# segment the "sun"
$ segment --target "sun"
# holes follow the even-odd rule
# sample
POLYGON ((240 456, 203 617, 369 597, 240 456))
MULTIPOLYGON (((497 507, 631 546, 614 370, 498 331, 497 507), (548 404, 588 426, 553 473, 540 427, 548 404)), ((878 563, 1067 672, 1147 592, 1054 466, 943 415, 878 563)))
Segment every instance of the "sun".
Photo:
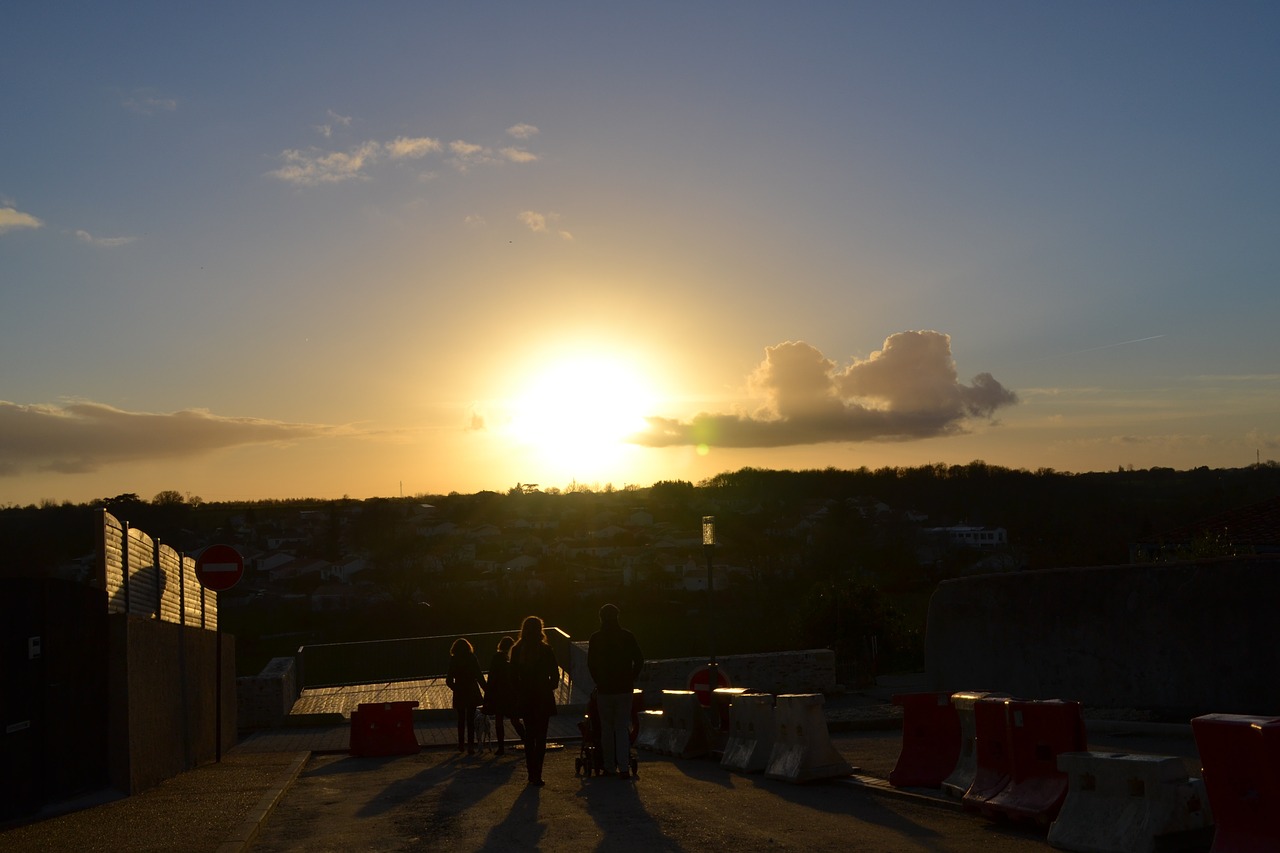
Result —
POLYGON ((654 394, 643 372, 623 359, 579 355, 560 359, 537 371, 524 385, 513 403, 509 428, 514 439, 557 468, 589 472, 618 459, 631 447, 625 439, 646 427, 645 416, 653 413, 654 394))

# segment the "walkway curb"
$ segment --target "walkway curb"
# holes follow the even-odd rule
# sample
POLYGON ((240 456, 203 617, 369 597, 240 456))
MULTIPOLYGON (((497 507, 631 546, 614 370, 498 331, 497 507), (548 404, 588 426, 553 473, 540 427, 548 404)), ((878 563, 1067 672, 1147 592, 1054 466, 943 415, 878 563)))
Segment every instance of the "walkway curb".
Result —
POLYGON ((286 770, 260 799, 247 816, 217 848, 216 853, 243 853, 249 849, 257 834, 285 793, 294 782, 311 756, 311 752, 298 752, 286 770))

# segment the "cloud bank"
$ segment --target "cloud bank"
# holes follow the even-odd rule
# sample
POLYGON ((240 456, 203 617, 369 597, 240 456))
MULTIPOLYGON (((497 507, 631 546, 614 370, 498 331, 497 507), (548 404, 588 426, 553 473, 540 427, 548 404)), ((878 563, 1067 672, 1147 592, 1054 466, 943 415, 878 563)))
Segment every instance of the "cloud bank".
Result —
POLYGON ((751 391, 765 402, 752 414, 698 414, 689 422, 651 416, 647 429, 631 438, 633 443, 653 447, 693 445, 740 448, 778 447, 832 442, 912 440, 964 433, 971 419, 991 419, 999 408, 1017 403, 1017 394, 1001 385, 990 373, 979 373, 968 386, 958 381, 948 335, 935 331, 907 331, 888 336, 880 350, 841 369, 809 343, 793 341, 766 348, 764 360, 748 380, 751 391))
POLYGON ((27 406, 0 400, 0 476, 13 476, 31 470, 77 473, 91 472, 110 464, 173 458, 239 446, 293 441, 335 435, 341 428, 323 425, 287 423, 253 418, 232 418, 215 415, 205 410, 186 410, 165 414, 129 412, 96 402, 79 402, 61 406, 36 404, 27 406))
MULTIPOLYGON (((368 178, 371 170, 378 162, 418 160, 434 154, 447 155, 447 162, 460 173, 466 173, 477 167, 505 164, 525 164, 538 161, 538 155, 523 148, 508 146, 497 149, 464 140, 455 140, 446 144, 437 138, 399 136, 387 141, 367 140, 343 150, 325 150, 314 146, 303 149, 286 149, 279 154, 282 166, 267 173, 271 177, 299 186, 316 186, 368 178)), ((337 126, 348 127, 352 120, 329 111, 330 122, 316 127, 317 131, 327 139, 333 136, 337 126)), ((507 134, 522 141, 538 133, 537 127, 521 124, 508 129, 507 134)))

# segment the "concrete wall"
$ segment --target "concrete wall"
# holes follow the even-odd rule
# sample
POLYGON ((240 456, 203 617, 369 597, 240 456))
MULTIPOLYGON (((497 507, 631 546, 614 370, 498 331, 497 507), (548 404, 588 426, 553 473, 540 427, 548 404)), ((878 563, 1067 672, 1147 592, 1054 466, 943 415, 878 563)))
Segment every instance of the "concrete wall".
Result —
POLYGON ((1092 707, 1145 709, 1179 720, 1202 713, 1280 714, 1280 644, 1277 640, 1280 558, 1246 557, 1183 563, 1065 569, 972 577, 941 583, 930 602, 926 636, 926 667, 931 691, 992 690, 1032 699, 1073 699, 1092 707))
POLYGON ((285 722, 298 695, 295 657, 278 657, 270 660, 258 675, 237 678, 238 724, 242 730, 276 727, 285 722))

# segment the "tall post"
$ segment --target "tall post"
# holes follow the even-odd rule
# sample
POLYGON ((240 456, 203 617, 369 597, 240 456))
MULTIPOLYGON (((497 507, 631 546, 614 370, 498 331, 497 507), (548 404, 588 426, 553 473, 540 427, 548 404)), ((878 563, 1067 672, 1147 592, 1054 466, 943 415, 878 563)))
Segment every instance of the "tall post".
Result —
POLYGON ((707 697, 709 709, 714 707, 714 691, 718 685, 718 667, 715 651, 715 616, 713 604, 714 588, 714 575, 713 562, 715 543, 715 516, 703 516, 702 522, 703 543, 707 566, 707 620, 709 653, 707 697))

